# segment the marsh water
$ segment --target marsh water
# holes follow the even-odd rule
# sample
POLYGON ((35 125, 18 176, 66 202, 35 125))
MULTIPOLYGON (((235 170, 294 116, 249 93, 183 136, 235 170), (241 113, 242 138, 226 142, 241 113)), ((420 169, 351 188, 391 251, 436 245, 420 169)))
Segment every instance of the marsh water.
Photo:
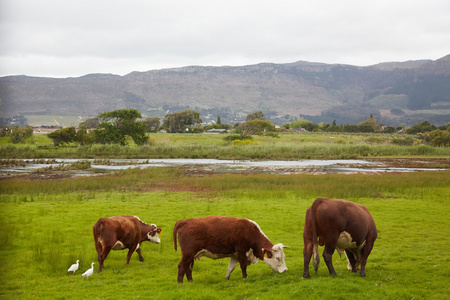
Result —
POLYGON ((38 160, 14 160, 15 163, 10 163, 6 160, 2 160, 1 169, 1 177, 5 177, 36 172, 55 171, 70 172, 71 177, 80 176, 91 176, 132 168, 143 168, 176 167, 182 168, 189 175, 203 175, 221 173, 255 173, 278 174, 287 174, 308 173, 312 174, 333 173, 374 173, 431 171, 448 170, 448 168, 431 168, 427 166, 421 168, 421 164, 403 164, 399 163, 394 160, 385 161, 363 160, 358 159, 350 160, 265 160, 258 161, 248 160, 190 159, 40 159, 38 160), (90 167, 83 169, 78 169, 64 168, 75 163, 89 161, 90 167))

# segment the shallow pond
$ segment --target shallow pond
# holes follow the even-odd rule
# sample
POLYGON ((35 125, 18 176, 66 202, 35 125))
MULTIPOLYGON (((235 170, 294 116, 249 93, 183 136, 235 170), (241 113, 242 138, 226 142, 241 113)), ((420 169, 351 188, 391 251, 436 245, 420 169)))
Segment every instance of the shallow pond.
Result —
POLYGON ((423 164, 399 163, 400 160, 306 160, 297 160, 289 161, 279 160, 261 161, 239 160, 194 159, 89 159, 42 159, 38 160, 1 160, 1 178, 22 174, 23 175, 34 172, 58 171, 63 172, 70 172, 70 177, 79 176, 91 176, 129 168, 172 167, 178 167, 183 169, 187 175, 204 175, 218 173, 252 173, 287 174, 308 173, 312 174, 333 173, 374 173, 431 171, 448 170, 448 168, 433 168, 423 164), (80 170, 74 169, 67 170, 66 166, 87 160, 90 164, 90 168, 80 170))

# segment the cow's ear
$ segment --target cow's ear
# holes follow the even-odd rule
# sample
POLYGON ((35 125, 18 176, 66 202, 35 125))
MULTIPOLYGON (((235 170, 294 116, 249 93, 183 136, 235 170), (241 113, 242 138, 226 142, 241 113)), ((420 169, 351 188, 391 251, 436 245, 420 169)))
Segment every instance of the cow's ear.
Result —
POLYGON ((272 258, 273 254, 272 256, 272 251, 268 249, 264 249, 264 247, 262 250, 264 254, 264 258, 272 258))
POLYGON ((160 228, 159 228, 155 231, 159 234, 157 235, 161 235, 162 229, 160 228))

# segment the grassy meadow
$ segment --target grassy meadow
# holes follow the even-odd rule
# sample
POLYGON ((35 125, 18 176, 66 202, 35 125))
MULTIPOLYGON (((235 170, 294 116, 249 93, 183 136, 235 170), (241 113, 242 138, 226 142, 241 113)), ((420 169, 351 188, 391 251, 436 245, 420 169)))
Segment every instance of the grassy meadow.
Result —
POLYGON ((224 135, 202 134, 170 134, 154 133, 149 135, 149 142, 142 146, 137 146, 130 140, 128 146, 112 145, 91 145, 87 146, 67 145, 60 147, 53 147, 52 141, 44 134, 35 134, 26 144, 12 144, 9 137, 0 137, 0 157, 6 159, 24 158, 28 159, 51 158, 174 158, 250 159, 283 159, 287 160, 302 159, 345 159, 368 158, 397 157, 416 157, 420 156, 435 157, 450 157, 450 147, 434 147, 427 145, 415 145, 407 146, 392 142, 410 139, 413 140, 412 136, 406 135, 333 133, 280 133, 278 138, 267 136, 254 136, 254 140, 247 144, 231 144, 224 141, 224 135))
POLYGON ((0 265, 0 295, 5 299, 448 299, 450 270, 450 217, 450 171, 373 175, 216 175, 204 177, 187 177, 179 170, 171 167, 127 170, 103 177, 83 177, 53 181, 30 181, 26 179, 8 179, 0 181, 0 265), (172 228, 177 220, 214 214, 248 218, 256 221, 274 244, 280 242, 293 248, 285 250, 288 271, 282 274, 274 273, 263 261, 248 267, 248 278, 243 280, 238 266, 229 280, 224 279, 229 259, 212 260, 205 257, 195 262, 193 276, 195 282, 177 284, 177 266, 182 254, 173 250, 172 228), (322 258, 317 276, 311 268, 311 279, 303 279, 302 236, 305 211, 317 197, 343 198, 366 205, 375 219, 379 233, 366 267, 367 278, 362 278, 347 270, 345 257, 334 254, 333 261, 338 277, 331 277, 322 258), (143 243, 142 252, 146 262, 140 263, 135 253, 126 267, 126 251, 111 252, 105 262, 105 269, 99 274, 91 227, 99 218, 114 215, 136 215, 148 223, 155 223, 162 228, 161 244, 143 243), (68 267, 80 259, 80 270, 73 275, 67 273, 68 267), (86 280, 80 275, 90 267, 92 261, 96 272, 86 280))

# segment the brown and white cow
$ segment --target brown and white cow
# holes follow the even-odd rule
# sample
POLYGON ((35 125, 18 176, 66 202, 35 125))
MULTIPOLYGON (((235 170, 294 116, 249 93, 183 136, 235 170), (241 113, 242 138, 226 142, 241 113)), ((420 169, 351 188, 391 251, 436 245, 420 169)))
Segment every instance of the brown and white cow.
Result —
POLYGON ((185 274, 189 282, 192 281, 192 271, 195 259, 204 256, 215 259, 230 257, 227 273, 225 278, 229 279, 230 275, 239 262, 243 278, 247 277, 246 269, 248 265, 256 263, 260 259, 270 266, 273 270, 282 273, 287 270, 283 248, 290 248, 281 244, 273 245, 256 222, 246 219, 242 219, 230 217, 214 216, 208 216, 200 218, 180 220, 176 223, 173 231, 175 252, 177 249, 177 233, 182 254, 182 258, 178 266, 178 282, 182 283, 185 274))
POLYGON ((336 248, 339 253, 344 249, 351 268, 352 272, 357 272, 358 265, 361 264, 360 276, 365 277, 365 268, 368 257, 372 249, 377 236, 377 231, 375 223, 371 215, 365 206, 344 200, 319 198, 314 201, 311 207, 307 209, 303 236, 304 242, 304 270, 303 277, 310 278, 309 263, 313 254, 313 264, 316 274, 320 259, 318 251, 318 245, 325 246, 323 253, 323 257, 329 271, 332 276, 336 276, 335 270, 332 264, 332 256, 336 248))
POLYGON ((103 268, 103 263, 110 251, 111 250, 118 250, 129 249, 127 256, 127 265, 129 263, 131 256, 134 251, 138 253, 140 262, 144 260, 141 254, 140 244, 145 241, 149 241, 156 244, 160 243, 159 235, 161 231, 155 224, 149 225, 142 221, 136 216, 113 216, 115 217, 101 218, 93 225, 93 232, 96 250, 98 254, 99 268, 99 272, 101 272, 103 268))

